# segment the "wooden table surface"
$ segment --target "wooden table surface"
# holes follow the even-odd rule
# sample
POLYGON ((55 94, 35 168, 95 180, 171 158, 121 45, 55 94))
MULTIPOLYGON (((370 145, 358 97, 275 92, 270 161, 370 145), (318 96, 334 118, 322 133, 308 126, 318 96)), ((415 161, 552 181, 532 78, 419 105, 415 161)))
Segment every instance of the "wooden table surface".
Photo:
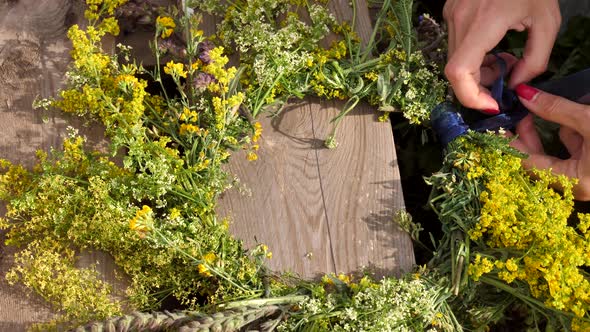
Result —
MULTIPOLYGON (((267 244, 273 253, 269 268, 278 271, 290 271, 306 277, 312 277, 331 272, 354 273, 369 267, 378 276, 399 274, 410 269, 415 262, 410 237, 393 222, 393 214, 404 207, 391 124, 377 122, 374 108, 361 104, 342 121, 338 133, 339 148, 330 150, 323 147, 323 141, 331 128, 329 121, 342 109, 343 103, 309 98, 293 105, 276 117, 260 117, 264 129, 258 161, 248 163, 243 152, 235 153, 228 168, 239 178, 248 195, 235 189, 225 193, 220 200, 218 213, 231 219, 231 231, 249 247, 259 242, 267 244)), ((33 164, 35 150, 60 146, 69 125, 77 128, 96 146, 105 145, 102 127, 84 127, 83 121, 55 112, 34 111, 31 106, 34 98, 53 96, 61 86, 68 63, 69 42, 66 37, 67 26, 80 21, 82 9, 79 0, 0 0, 0 157, 29 166, 33 164)), ((0 331, 21 331, 34 322, 46 321, 54 315, 50 308, 39 298, 20 287, 7 285, 3 275, 11 267, 14 249, 0 244, 0 331)), ((79 264, 99 263, 97 267, 105 280, 113 282, 117 289, 125 286, 114 280, 114 264, 108 255, 97 253, 83 253, 79 264)), ((371 25, 366 5, 358 1, 357 32, 365 40, 369 37, 371 25)), ((330 7, 339 19, 350 20, 352 13, 347 1, 331 2, 330 7)), ((148 51, 139 33, 125 38, 144 52, 148 51)), ((204 31, 212 31, 215 22, 210 20, 204 31)))

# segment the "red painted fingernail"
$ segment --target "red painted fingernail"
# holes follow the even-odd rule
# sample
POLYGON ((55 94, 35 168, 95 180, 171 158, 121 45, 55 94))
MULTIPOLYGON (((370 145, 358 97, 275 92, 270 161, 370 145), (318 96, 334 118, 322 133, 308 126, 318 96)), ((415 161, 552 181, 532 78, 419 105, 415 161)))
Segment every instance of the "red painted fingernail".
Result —
POLYGON ((490 115, 496 115, 500 113, 500 111, 495 109, 485 109, 481 111, 484 113, 490 115))
POLYGON ((532 101, 535 97, 539 92, 539 90, 528 85, 524 84, 520 84, 515 88, 517 95, 528 101, 532 101))

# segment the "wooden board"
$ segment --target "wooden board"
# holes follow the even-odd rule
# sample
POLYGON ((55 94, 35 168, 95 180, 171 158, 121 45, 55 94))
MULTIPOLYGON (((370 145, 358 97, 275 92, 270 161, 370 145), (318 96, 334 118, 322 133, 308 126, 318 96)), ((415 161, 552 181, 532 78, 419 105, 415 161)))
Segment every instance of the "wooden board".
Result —
POLYGON ((410 269, 415 264, 411 240, 393 221, 394 212, 404 207, 402 191, 390 124, 377 122, 374 110, 366 105, 360 105, 340 123, 337 138, 339 145, 336 149, 325 149, 324 142, 332 127, 329 122, 343 107, 343 102, 322 102, 311 99, 307 102, 295 105, 273 118, 262 118, 263 136, 260 142, 259 160, 249 163, 243 151, 236 153, 230 161, 228 169, 240 179, 240 186, 225 193, 220 200, 219 214, 230 217, 232 233, 244 240, 247 248, 264 242, 274 254, 268 266, 274 271, 290 271, 305 277, 315 277, 328 273, 355 273, 367 268, 377 276, 398 275, 410 269))

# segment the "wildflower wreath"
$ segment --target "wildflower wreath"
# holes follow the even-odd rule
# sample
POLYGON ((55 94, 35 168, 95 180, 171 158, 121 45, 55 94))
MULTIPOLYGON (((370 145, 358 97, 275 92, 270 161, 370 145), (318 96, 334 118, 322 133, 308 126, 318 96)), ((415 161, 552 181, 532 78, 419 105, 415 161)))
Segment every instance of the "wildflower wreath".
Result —
MULTIPOLYGON (((406 276, 376 281, 367 276, 355 279, 345 275, 327 275, 316 282, 271 273, 263 263, 272 254, 264 244, 247 252, 229 233, 227 222, 215 216, 216 198, 232 183, 221 167, 234 149, 245 148, 254 161, 262 129, 255 119, 261 112, 278 112, 290 98, 310 95, 348 100, 341 118, 363 99, 383 112, 402 112, 410 123, 427 125, 431 110, 444 99, 446 87, 437 67, 444 51, 441 27, 428 16, 421 17, 417 29, 413 27, 412 0, 382 1, 370 42, 364 48, 350 26, 335 21, 324 4, 292 0, 216 1, 179 1, 179 8, 158 9, 141 0, 87 0, 87 27, 72 26, 67 34, 72 42, 72 62, 67 74, 67 86, 55 98, 37 101, 36 107, 59 109, 104 124, 111 146, 107 152, 89 150, 84 139, 71 129, 61 149, 37 153, 38 163, 33 169, 1 161, 0 198, 6 202, 8 211, 0 221, 8 245, 20 246, 7 280, 24 284, 53 305, 62 314, 56 321, 34 327, 39 330, 116 331, 235 331, 239 330, 318 331, 443 331, 484 330, 510 317, 524 317, 524 326, 534 329, 587 330, 589 326, 590 286, 585 268, 590 265, 589 216, 581 213, 573 220, 572 180, 536 170, 533 178, 519 166, 523 155, 509 146, 509 139, 490 133, 467 133, 448 144, 443 168, 427 180, 433 187, 431 202, 443 227, 443 238, 433 240, 436 248, 431 262, 406 276), (118 16, 130 19, 149 16, 156 29, 151 44, 157 64, 148 70, 131 59, 129 47, 119 44, 114 55, 104 51, 101 43, 106 34, 119 34, 118 16), (130 279, 125 302, 113 299, 110 286, 99 279, 94 268, 76 268, 76 252, 80 249, 97 249, 109 253, 130 279), (199 28, 201 12, 221 16, 216 37, 208 39, 199 28), (156 312, 172 296, 187 310, 171 312, 156 312), (240 68, 229 67, 227 49, 240 52, 240 68), (330 47, 319 46, 328 33, 340 36, 330 47), (551 189, 557 180, 564 191, 551 189)), ((419 228, 403 213, 398 219, 414 236, 419 228)), ((325 143, 332 148, 336 143, 336 129, 325 143)))

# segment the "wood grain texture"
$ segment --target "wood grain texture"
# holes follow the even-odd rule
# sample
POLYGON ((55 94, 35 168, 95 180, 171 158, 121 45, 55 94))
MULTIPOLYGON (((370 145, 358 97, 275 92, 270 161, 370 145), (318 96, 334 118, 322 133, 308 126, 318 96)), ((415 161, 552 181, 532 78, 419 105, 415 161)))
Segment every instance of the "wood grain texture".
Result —
POLYGON ((321 190, 317 160, 317 150, 322 148, 323 142, 314 138, 311 114, 314 104, 305 103, 284 111, 274 118, 262 117, 261 122, 264 129, 263 137, 260 142, 259 159, 253 162, 247 161, 244 151, 234 154, 228 170, 239 178, 242 191, 232 190, 227 192, 222 196, 219 214, 229 216, 231 223, 230 230, 250 248, 259 242, 268 245, 273 253, 273 257, 269 262, 269 267, 276 271, 291 271, 307 277, 335 271, 321 190))
POLYGON ((292 106, 275 118, 262 118, 264 131, 258 161, 248 162, 243 151, 233 155, 228 170, 239 178, 245 190, 230 190, 221 197, 218 210, 219 216, 229 216, 231 223, 230 229, 235 236, 244 240, 247 247, 253 247, 257 242, 267 244, 274 254, 268 265, 273 271, 290 271, 306 278, 313 278, 325 273, 352 273, 370 271, 377 277, 400 274, 410 270, 415 262, 411 240, 393 221, 394 212, 404 208, 402 191, 390 124, 377 122, 374 110, 365 105, 360 105, 341 122, 337 136, 340 146, 332 151, 322 145, 331 129, 330 120, 338 114, 343 106, 342 102, 323 102, 310 98, 304 103, 292 106))
MULTIPOLYGON (((387 275, 398 275, 410 269, 415 263, 411 239, 393 220, 394 213, 404 208, 404 203, 392 132, 391 124, 376 121, 377 116, 374 108, 360 103, 353 111, 343 118, 338 127, 336 139, 339 144, 336 149, 318 149, 318 161, 323 193, 337 271, 342 272, 358 271, 366 267, 380 277, 387 275)), ((316 138, 328 137, 332 129, 330 122, 344 107, 344 102, 323 102, 321 108, 315 110, 312 114, 316 138)))
POLYGON ((348 22, 353 30, 357 33, 363 46, 367 44, 372 33, 372 26, 371 19, 367 5, 367 1, 359 0, 331 0, 327 3, 329 8, 339 22, 348 22), (354 9, 352 5, 354 2, 354 9), (354 20, 354 27, 353 25, 354 20))

